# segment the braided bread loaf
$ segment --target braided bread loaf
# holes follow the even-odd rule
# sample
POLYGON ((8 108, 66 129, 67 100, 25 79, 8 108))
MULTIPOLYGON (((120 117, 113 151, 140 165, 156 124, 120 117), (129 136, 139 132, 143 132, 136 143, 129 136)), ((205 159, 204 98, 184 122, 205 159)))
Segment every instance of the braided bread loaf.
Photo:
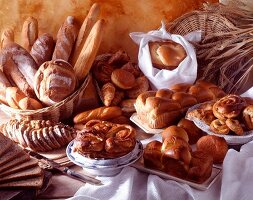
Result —
POLYGON ((13 119, 4 125, 3 131, 5 136, 9 137, 9 138, 23 146, 25 148, 27 147, 33 150, 38 151, 48 151, 59 148, 69 143, 76 135, 75 129, 69 126, 62 123, 57 123, 47 120, 21 120, 13 119))

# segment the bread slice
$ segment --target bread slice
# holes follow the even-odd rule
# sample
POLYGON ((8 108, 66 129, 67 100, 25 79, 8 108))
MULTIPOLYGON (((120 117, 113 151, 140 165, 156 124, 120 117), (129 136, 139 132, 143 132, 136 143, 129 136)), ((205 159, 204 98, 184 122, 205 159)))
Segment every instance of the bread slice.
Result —
POLYGON ((41 176, 43 175, 43 171, 39 166, 35 166, 35 167, 24 169, 26 170, 21 171, 11 174, 5 176, 0 178, 0 184, 1 182, 0 186, 2 183, 6 183, 9 182, 22 180, 31 178, 41 176))
POLYGON ((1 156, 0 157, 0 166, 1 166, 10 161, 20 156, 24 156, 22 155, 26 154, 21 147, 16 144, 13 143, 13 145, 11 145, 7 151, 1 156))
POLYGON ((0 157, 2 156, 13 143, 13 141, 12 141, 1 133, 0 134, 0 148, 1 146, 0 151, 0 157))
POLYGON ((25 153, 26 154, 24 154, 21 156, 19 156, 15 158, 7 163, 1 166, 0 167, 0 173, 5 171, 9 169, 11 169, 16 166, 18 166, 26 161, 30 160, 30 156, 29 155, 25 153))
POLYGON ((31 158, 30 159, 30 160, 24 162, 13 167, 8 169, 9 170, 5 170, 1 172, 0 173, 0 177, 3 177, 8 175, 11 174, 21 171, 25 170, 26 169, 31 168, 38 165, 38 163, 37 159, 31 158))
POLYGON ((25 179, 16 181, 12 181, 4 183, 0 183, 0 188, 16 188, 14 189, 21 188, 34 188, 38 189, 42 187, 44 178, 44 175, 41 175, 41 176, 30 178, 25 179))

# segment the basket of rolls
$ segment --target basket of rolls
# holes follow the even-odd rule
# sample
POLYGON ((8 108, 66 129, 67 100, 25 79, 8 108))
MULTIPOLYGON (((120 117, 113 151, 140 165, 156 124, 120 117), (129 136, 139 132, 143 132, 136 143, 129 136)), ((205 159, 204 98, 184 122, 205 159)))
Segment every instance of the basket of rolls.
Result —
POLYGON ((3 30, 1 39, 0 66, 1 64, 0 77, 0 109, 12 117, 19 119, 24 119, 28 120, 35 119, 43 120, 41 119, 51 120, 55 122, 69 118, 76 110, 81 110, 80 106, 85 100, 84 94, 86 90, 92 84, 92 76, 88 74, 99 48, 102 37, 105 21, 98 18, 100 7, 95 3, 91 8, 80 29, 73 16, 68 16, 59 29, 55 40, 52 35, 48 33, 40 34, 39 25, 37 19, 29 17, 24 21, 21 33, 21 42, 19 44, 14 41, 14 31, 10 28, 3 30))

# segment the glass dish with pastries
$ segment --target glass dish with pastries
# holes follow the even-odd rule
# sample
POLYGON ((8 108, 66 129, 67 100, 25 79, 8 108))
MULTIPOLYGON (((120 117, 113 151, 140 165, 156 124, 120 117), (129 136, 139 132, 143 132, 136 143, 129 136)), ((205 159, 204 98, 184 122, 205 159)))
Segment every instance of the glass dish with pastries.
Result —
POLYGON ((220 137, 224 137, 229 144, 243 144, 253 140, 252 111, 253 107, 251 98, 245 98, 234 94, 230 94, 216 101, 208 102, 194 106, 187 111, 187 118, 193 121, 196 125, 207 133, 211 135, 215 135, 220 137))
POLYGON ((136 138, 136 130, 131 126, 127 124, 117 124, 112 122, 96 119, 92 119, 87 122, 82 126, 75 126, 80 129, 77 131, 77 135, 75 139, 69 144, 66 151, 68 156, 71 161, 80 166, 92 174, 96 175, 105 176, 111 176, 119 173, 121 169, 125 166, 129 165, 139 159, 142 154, 142 145, 136 138))

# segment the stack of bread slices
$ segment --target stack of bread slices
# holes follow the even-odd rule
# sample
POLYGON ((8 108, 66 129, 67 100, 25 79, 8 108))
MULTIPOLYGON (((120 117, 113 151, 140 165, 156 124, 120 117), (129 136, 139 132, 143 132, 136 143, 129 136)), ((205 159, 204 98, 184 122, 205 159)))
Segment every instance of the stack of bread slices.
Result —
POLYGON ((38 165, 38 161, 30 157, 23 149, 1 133, 0 134, 0 147, 1 145, 0 152, 0 188, 31 188, 38 189, 42 187, 44 178, 44 173, 42 169, 38 165))

